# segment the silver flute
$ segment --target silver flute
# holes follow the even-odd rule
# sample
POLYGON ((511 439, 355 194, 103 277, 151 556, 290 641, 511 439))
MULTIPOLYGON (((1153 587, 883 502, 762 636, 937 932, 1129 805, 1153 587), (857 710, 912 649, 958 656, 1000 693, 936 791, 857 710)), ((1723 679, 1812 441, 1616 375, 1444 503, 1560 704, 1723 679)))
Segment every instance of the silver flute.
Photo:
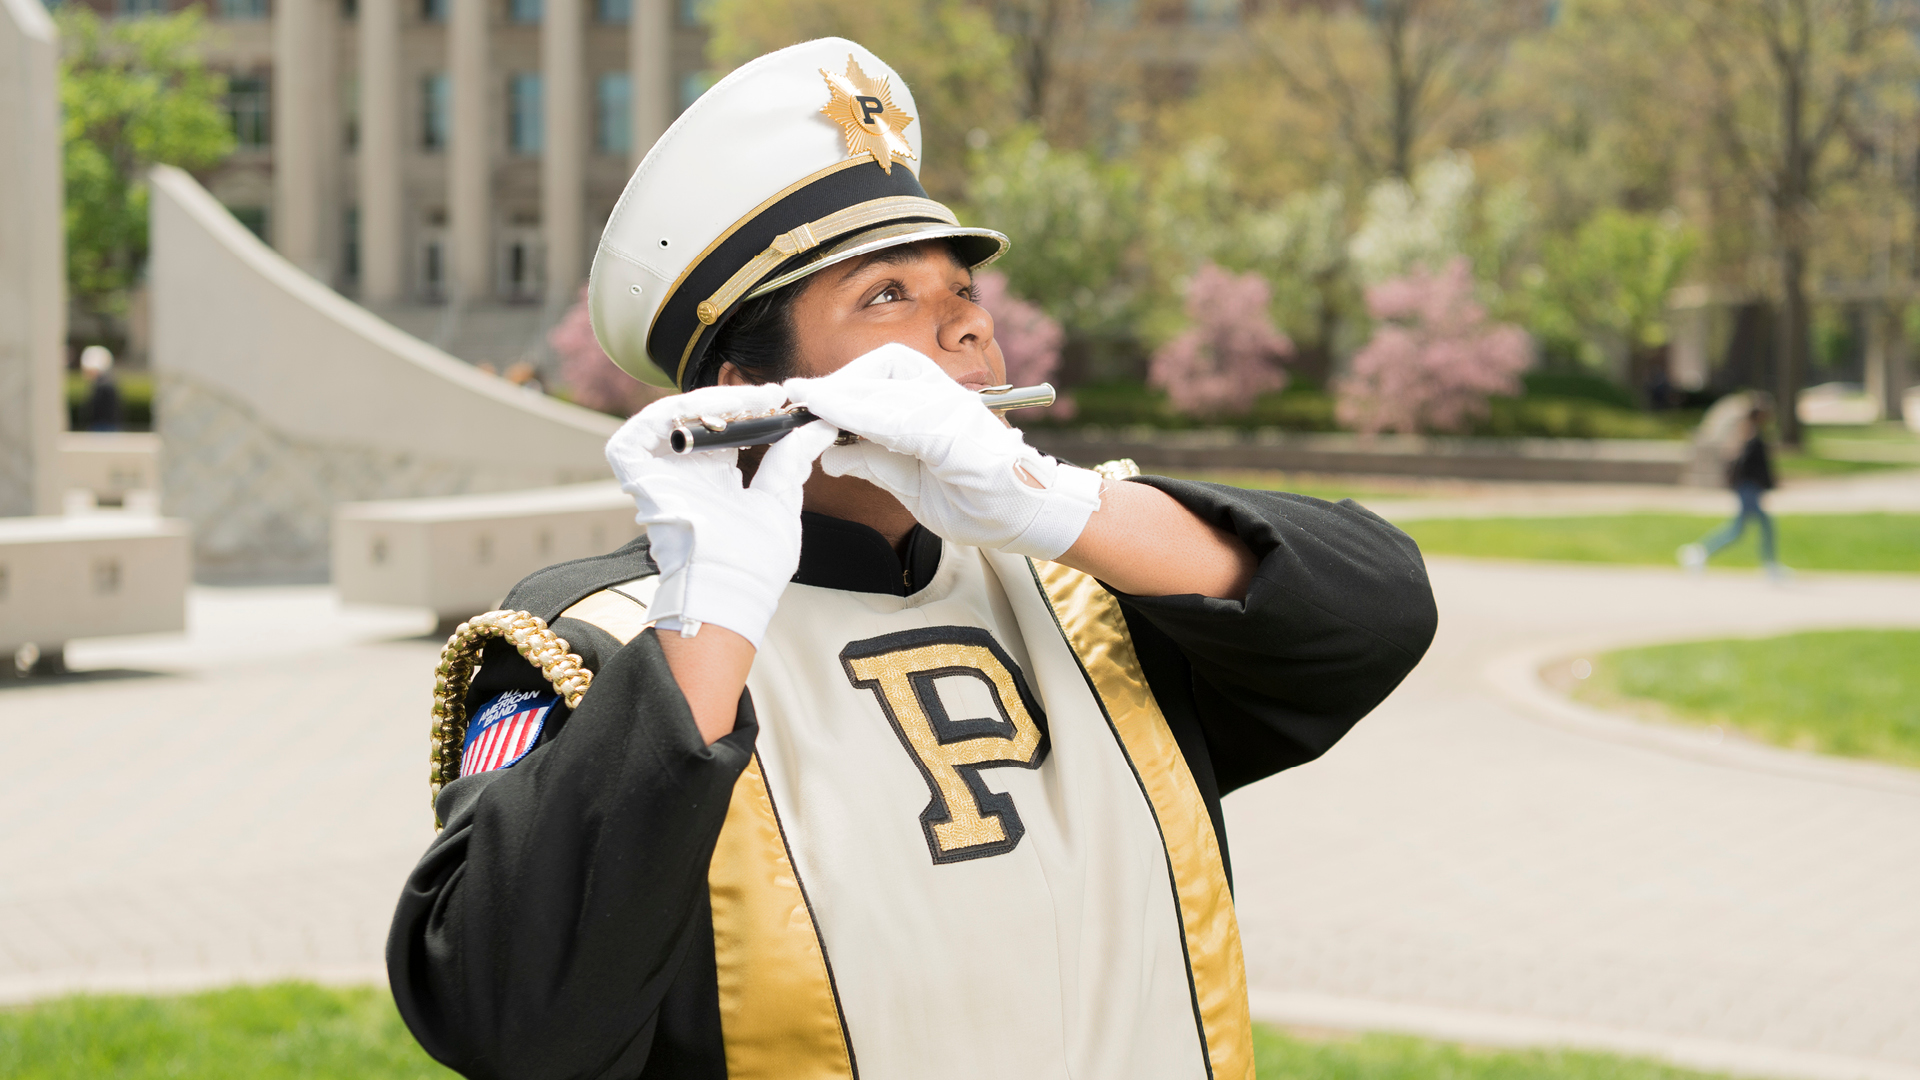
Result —
MULTIPOLYGON (((803 406, 789 405, 770 413, 745 416, 708 416, 684 418, 670 433, 669 442, 673 453, 684 455, 697 451, 734 449, 777 442, 795 429, 818 418, 803 406)), ((1057 398, 1052 384, 1042 383, 1034 386, 1015 387, 1010 384, 984 388, 977 392, 989 409, 997 413, 1052 405, 1057 398)), ((859 436, 842 431, 835 444, 846 445, 859 440, 859 436)))

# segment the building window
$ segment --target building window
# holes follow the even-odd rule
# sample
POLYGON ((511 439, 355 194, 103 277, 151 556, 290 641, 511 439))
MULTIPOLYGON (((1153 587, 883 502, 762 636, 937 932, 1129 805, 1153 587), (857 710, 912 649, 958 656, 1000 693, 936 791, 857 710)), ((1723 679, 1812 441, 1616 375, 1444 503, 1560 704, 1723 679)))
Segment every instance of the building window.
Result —
POLYGON ((345 280, 358 283, 360 275, 360 231, 358 207, 347 207, 344 212, 343 233, 343 254, 342 267, 345 280))
POLYGON ((509 0, 508 7, 509 21, 519 24, 536 24, 541 21, 543 10, 543 0, 509 0))
POLYGON ((1232 26, 1240 20, 1240 0, 1188 0, 1188 8, 1189 20, 1192 24, 1210 26, 1232 26))
POLYGON ((341 115, 343 119, 343 145, 348 152, 356 152, 359 146, 360 122, 360 97, 357 76, 351 76, 341 80, 340 87, 343 92, 343 99, 341 105, 341 115))
POLYGON ((421 17, 423 21, 434 23, 446 22, 448 18, 450 0, 421 0, 421 17))
POLYGON ((711 75, 705 72, 691 72, 682 78, 680 84, 680 108, 682 112, 709 89, 715 81, 711 75))
POLYGON ((227 107, 236 143, 243 148, 265 148, 271 145, 271 110, 268 81, 263 76, 229 76, 227 98, 227 107))
POLYGON ((427 298, 435 300, 443 299, 445 292, 444 269, 442 263, 442 244, 437 240, 432 240, 425 244, 422 253, 422 291, 427 298))
POLYGON ((229 207, 231 214, 247 229, 264 242, 268 242, 267 227, 267 212, 264 207, 252 206, 242 206, 238 207, 229 207))
POLYGON ((168 6, 166 0, 119 0, 118 13, 123 16, 157 15, 166 13, 168 6))
POLYGON ((512 153, 531 156, 541 153, 543 136, 542 95, 541 75, 529 73, 516 73, 509 77, 509 145, 512 153))
POLYGON ((434 73, 424 77, 422 81, 423 109, 422 148, 429 151, 437 151, 446 149, 449 134, 451 85, 449 76, 443 73, 434 73))
POLYGON ((617 156, 626 156, 631 151, 631 85, 628 72, 610 72, 601 75, 596 82, 596 148, 600 153, 617 156))
POLYGON ((269 14, 267 0, 219 0, 216 10, 219 18, 230 20, 255 20, 267 18, 269 14))
POLYGON ((605 24, 628 24, 631 20, 631 0, 596 0, 596 16, 598 21, 605 24))

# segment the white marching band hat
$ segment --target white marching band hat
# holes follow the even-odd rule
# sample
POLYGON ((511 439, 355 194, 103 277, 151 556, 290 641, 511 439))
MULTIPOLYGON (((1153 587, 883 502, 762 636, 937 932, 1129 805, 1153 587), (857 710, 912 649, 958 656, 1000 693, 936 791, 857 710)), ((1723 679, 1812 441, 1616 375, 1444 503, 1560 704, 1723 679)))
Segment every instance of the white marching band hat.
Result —
POLYGON ((733 71, 691 105, 651 149, 632 176, 609 219, 593 263, 588 289, 592 326, 604 350, 627 374, 656 385, 691 389, 702 376, 700 361, 716 332, 742 303, 830 265, 892 246, 945 237, 968 266, 985 266, 1008 248, 1008 238, 991 230, 961 226, 950 208, 929 198, 919 182, 921 131, 911 91, 891 68, 863 47, 845 39, 825 38, 767 54, 733 71))

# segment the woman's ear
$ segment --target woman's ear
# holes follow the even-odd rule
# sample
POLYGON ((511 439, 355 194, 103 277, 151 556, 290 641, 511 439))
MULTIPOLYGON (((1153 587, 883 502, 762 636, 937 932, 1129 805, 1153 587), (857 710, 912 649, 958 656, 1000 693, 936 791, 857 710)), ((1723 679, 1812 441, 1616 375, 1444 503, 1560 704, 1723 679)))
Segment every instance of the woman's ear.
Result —
POLYGON ((747 379, 732 362, 728 361, 722 364, 716 381, 719 386, 740 386, 751 385, 751 380, 747 379))

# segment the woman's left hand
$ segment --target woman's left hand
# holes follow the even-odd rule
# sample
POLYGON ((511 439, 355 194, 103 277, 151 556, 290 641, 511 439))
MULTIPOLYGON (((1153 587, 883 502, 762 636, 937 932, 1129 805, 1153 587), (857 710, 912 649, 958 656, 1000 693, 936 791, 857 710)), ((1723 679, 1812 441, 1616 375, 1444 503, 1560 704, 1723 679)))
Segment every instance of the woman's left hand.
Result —
POLYGON ((1077 541, 1100 502, 1101 478, 1092 472, 1060 463, 1027 445, 1019 431, 1008 426, 973 393, 957 383, 932 361, 905 345, 889 344, 862 356, 826 377, 790 379, 783 386, 790 398, 830 424, 864 437, 865 442, 829 448, 820 460, 827 474, 865 479, 898 498, 922 525, 948 541, 1051 560, 1058 558, 1077 541))

